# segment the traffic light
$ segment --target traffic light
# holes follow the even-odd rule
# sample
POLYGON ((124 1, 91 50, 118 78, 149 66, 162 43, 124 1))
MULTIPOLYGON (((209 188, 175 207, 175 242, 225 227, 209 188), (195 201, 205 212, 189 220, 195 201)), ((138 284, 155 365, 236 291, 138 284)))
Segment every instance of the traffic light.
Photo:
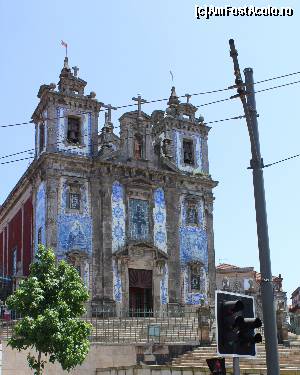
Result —
POLYGON ((217 329, 217 343, 218 353, 221 355, 231 355, 252 356, 256 356, 255 344, 261 342, 262 338, 259 333, 255 334, 255 329, 261 327, 262 323, 260 319, 254 316, 254 301, 253 297, 228 292, 216 291, 216 307, 217 329))
POLYGON ((225 360, 225 358, 209 358, 211 359, 206 359, 207 364, 210 370, 213 375, 226 375, 225 360))

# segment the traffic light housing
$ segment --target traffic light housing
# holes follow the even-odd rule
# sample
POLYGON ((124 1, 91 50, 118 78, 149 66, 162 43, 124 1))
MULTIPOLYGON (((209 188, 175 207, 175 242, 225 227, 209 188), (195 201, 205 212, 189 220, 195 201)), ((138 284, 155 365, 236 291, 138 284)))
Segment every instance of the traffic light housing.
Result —
POLYGON ((260 319, 254 316, 255 312, 254 307, 254 301, 253 297, 239 294, 220 291, 216 291, 216 308, 217 330, 217 347, 219 355, 256 356, 256 351, 255 344, 261 342, 263 337, 258 333, 255 334, 255 329, 261 327, 262 323, 260 319))

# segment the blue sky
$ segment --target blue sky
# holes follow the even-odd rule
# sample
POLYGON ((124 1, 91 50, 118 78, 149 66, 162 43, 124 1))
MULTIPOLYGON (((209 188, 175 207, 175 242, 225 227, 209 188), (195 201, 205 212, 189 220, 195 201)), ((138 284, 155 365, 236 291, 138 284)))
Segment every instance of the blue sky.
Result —
MULTIPOLYGON (((87 91, 96 91, 98 100, 115 105, 130 104, 132 97, 139 93, 147 100, 168 97, 172 83, 169 71, 173 72, 177 93, 180 95, 227 87, 234 83, 233 70, 227 39, 234 38, 238 49, 240 66, 253 68, 256 81, 300 70, 299 34, 300 6, 297 0, 253 0, 210 1, 206 4, 225 5, 290 6, 294 8, 294 17, 218 17, 208 20, 197 20, 194 14, 195 2, 190 0, 108 1, 87 0, 83 2, 53 0, 45 2, 35 0, 21 1, 13 0, 9 2, 0 1, 1 71, 1 99, 0 126, 29 120, 38 102, 36 95, 41 84, 57 81, 63 63, 64 49, 60 44, 61 38, 68 43, 70 64, 80 66, 79 76, 88 82, 87 91)), ((250 157, 250 147, 245 120, 234 120, 213 125, 209 137, 210 173, 220 184, 215 190, 214 223, 216 260, 243 266, 253 266, 259 270, 256 228, 251 171, 247 170, 250 157)), ((282 273, 288 296, 299 284, 299 219, 300 198, 298 193, 300 158, 265 169, 265 184, 273 275, 282 273)), ((300 152, 299 101, 300 84, 256 94, 262 155, 266 164, 300 152)), ((33 147, 34 135, 32 124, 9 128, 0 128, 0 156, 28 149, 33 147)), ((0 204, 28 167, 28 160, 0 166, 0 204)), ((198 111, 209 121, 243 114, 240 103, 237 99, 214 105, 205 106, 198 111)), ((231 96, 229 92, 192 97, 191 102, 198 105, 231 96)), ((292 77, 259 85, 258 89, 300 79, 297 75, 292 77)), ((155 109, 164 109, 166 104, 162 102, 155 105, 146 104, 142 109, 149 114, 155 109)), ((118 110, 113 116, 115 125, 123 112, 118 110)), ((104 120, 100 117, 100 128, 104 120)))

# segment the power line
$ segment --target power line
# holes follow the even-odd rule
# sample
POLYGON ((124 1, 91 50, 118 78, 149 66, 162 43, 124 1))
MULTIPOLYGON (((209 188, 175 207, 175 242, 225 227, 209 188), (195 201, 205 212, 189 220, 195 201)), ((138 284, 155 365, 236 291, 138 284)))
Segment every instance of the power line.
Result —
MULTIPOLYGON (((245 117, 244 115, 238 115, 240 116, 236 116, 228 118, 221 119, 205 122, 202 124, 205 125, 222 122, 226 121, 233 120, 241 119, 245 117)), ((8 158, 9 157, 14 156, 25 153, 29 153, 36 150, 33 148, 30 149, 18 152, 12 154, 4 155, 0 156, 0 159, 8 158)), ((76 146, 72 146, 65 150, 66 152, 76 150, 78 150, 78 147, 76 146)), ((64 141, 60 141, 52 144, 48 144, 47 146, 57 146, 58 144, 65 143, 64 141)), ((15 161, 23 160, 27 160, 25 159, 19 159, 15 161)), ((2 162, 4 163, 0 163, 1 164, 5 164, 9 162, 2 162)), ((114 128, 119 128, 119 126, 115 126, 114 128)), ((14 161, 9 161, 12 162, 14 161)))
MULTIPOLYGON (((296 158, 300 157, 300 154, 296 154, 286 158, 264 165, 263 168, 265 168, 296 158)), ((236 116, 234 117, 217 120, 212 121, 204 123, 204 125, 226 121, 240 119, 245 118, 245 115, 239 115, 241 116, 236 116)), ((0 165, 8 164, 26 160, 33 159, 34 157, 35 156, 31 156, 25 158, 17 159, 4 162, 0 162, 0 165)), ((8 155, 0 157, 0 159, 16 155, 27 152, 35 149, 31 149, 8 155)), ((70 148, 69 150, 65 150, 67 151, 71 151, 70 148)), ((248 167, 249 170, 252 167, 248 167)), ((74 147, 71 148, 78 148, 74 146, 74 147)), ((61 143, 63 142, 59 142, 57 143, 61 143)))
MULTIPOLYGON (((192 96, 196 96, 222 92, 234 89, 237 86, 230 86, 230 87, 219 89, 201 92, 190 94, 192 96)), ((253 85, 258 84, 264 83, 270 81, 279 79, 295 75, 300 74, 300 70, 299 72, 295 72, 286 74, 255 82, 253 85)), ((295 84, 300 82, 300 81, 296 81, 289 83, 280 85, 265 89, 259 90, 254 93, 257 93, 267 91, 274 89, 295 84)), ((9 127, 20 126, 34 123, 32 119, 30 121, 12 124, 5 125, 1 125, 0 128, 5 128, 9 127)), ((224 99, 218 100, 206 103, 196 106, 198 108, 227 101, 232 98, 226 98, 224 99)), ((149 104, 157 102, 168 101, 170 98, 163 98, 161 99, 148 100, 143 104, 149 104)), ((135 102, 130 104, 122 105, 114 107, 117 109, 120 109, 132 107, 136 106, 135 102)), ((43 119, 44 121, 49 120, 54 120, 66 117, 67 115, 51 118, 47 118, 43 119)), ((81 112, 81 114, 87 114, 92 112, 81 112)), ((183 98, 187 95, 180 95, 179 98, 183 98)), ((101 112, 106 110, 102 109, 101 112)))
POLYGON ((208 122, 205 122, 204 125, 215 123, 227 121, 231 120, 235 120, 245 118, 245 115, 238 115, 240 116, 236 116, 234 117, 228 118, 217 120, 212 121, 208 122))
POLYGON ((34 148, 26 150, 11 154, 2 156, 0 156, 0 159, 8 158, 9 157, 14 156, 25 153, 30 152, 36 150, 34 148))
POLYGON ((233 99, 230 97, 228 98, 222 99, 210 102, 196 106, 198 108, 205 106, 206 106, 219 103, 227 101, 233 99))
POLYGON ((4 128, 18 126, 25 125, 29 124, 34 123, 32 119, 31 121, 19 123, 5 125, 1 125, 0 128, 4 128))
POLYGON ((267 91, 283 87, 292 85, 300 83, 300 80, 296 81, 280 85, 275 86, 268 88, 256 91, 254 92, 257 93, 263 92, 267 91))
POLYGON ((20 159, 13 160, 5 162, 2 162, 0 163, 1 165, 6 164, 17 162, 30 159, 35 158, 32 156, 30 157, 28 157, 20 159))
POLYGON ((280 160, 278 161, 274 162, 264 165, 264 168, 266 168, 274 165, 277 164, 287 161, 294 158, 300 157, 300 154, 298 154, 291 156, 280 160))
POLYGON ((258 84, 274 80, 284 78, 286 77, 300 74, 300 70, 299 72, 295 72, 286 74, 280 76, 274 77, 267 79, 255 82, 254 85, 257 84, 258 84))

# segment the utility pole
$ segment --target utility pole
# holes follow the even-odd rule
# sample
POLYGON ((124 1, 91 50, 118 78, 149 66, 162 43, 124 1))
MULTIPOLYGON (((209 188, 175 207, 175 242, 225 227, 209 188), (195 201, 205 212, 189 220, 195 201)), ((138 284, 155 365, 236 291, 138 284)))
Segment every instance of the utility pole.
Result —
POLYGON ((234 66, 235 82, 238 94, 232 97, 240 97, 244 111, 251 144, 251 150, 252 158, 250 162, 250 169, 252 169, 256 216, 258 243, 261 279, 261 290, 266 353, 267 375, 280 375, 279 365, 277 339, 277 330, 275 313, 270 255, 268 231, 265 195, 263 173, 263 160, 261 157, 256 107, 254 87, 253 74, 252 68, 248 68, 244 69, 245 81, 244 85, 239 68, 237 49, 235 49, 234 40, 230 38, 229 42, 230 48, 230 56, 232 57, 234 66))

